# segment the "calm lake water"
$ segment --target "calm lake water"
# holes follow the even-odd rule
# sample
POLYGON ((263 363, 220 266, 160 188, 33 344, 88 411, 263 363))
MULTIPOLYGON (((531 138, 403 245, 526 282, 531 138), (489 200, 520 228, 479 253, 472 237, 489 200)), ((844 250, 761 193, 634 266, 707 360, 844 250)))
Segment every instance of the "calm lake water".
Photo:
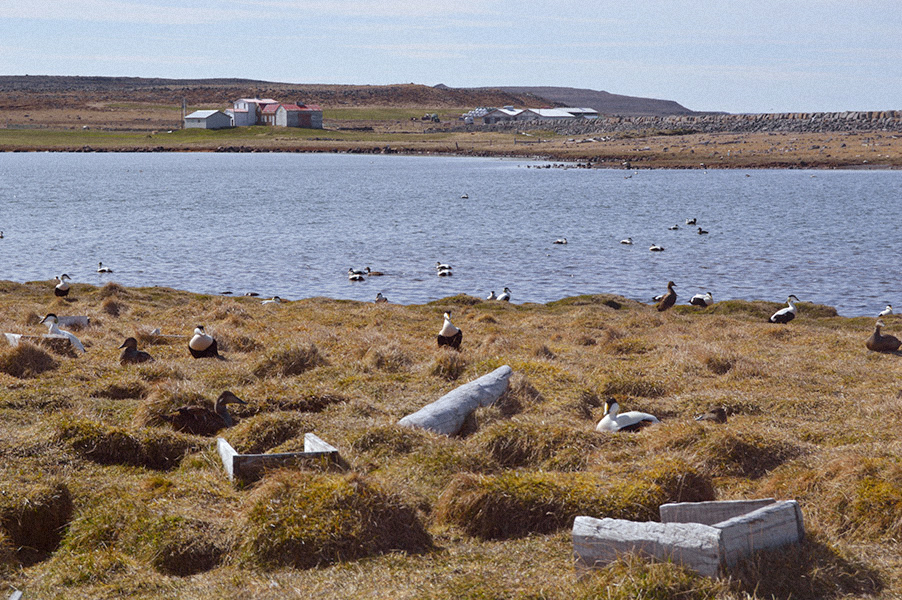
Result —
POLYGON ((792 292, 802 300, 835 306, 843 316, 874 315, 889 302, 901 309, 902 171, 637 171, 546 169, 541 162, 488 159, 307 154, 115 154, 7 153, 0 156, 0 279, 19 281, 46 280, 66 271, 76 282, 100 284, 110 280, 131 286, 165 286, 206 293, 250 291, 292 299, 312 296, 372 300, 379 291, 398 304, 421 303, 458 293, 481 296, 510 287, 515 302, 544 302, 584 293, 613 293, 647 302, 674 279, 682 303, 695 293, 711 290, 716 301, 735 298, 783 301, 792 292), (346 270, 369 266, 388 275, 357 283, 347 281, 346 270), (436 277, 435 261, 453 264, 454 277, 436 277), (694 217, 710 234, 700 235, 684 221, 694 217), (95 273, 98 260, 114 269, 112 276, 95 273), (648 252, 652 242, 666 247, 663 253, 648 252), (568 245, 551 244, 558 237, 567 237, 568 245), (634 246, 618 243, 630 236, 634 246))

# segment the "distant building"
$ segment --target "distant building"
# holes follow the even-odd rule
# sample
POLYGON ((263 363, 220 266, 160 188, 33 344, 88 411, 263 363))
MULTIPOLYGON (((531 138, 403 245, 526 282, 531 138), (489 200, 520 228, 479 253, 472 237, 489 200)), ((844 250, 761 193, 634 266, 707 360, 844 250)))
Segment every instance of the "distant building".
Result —
POLYGON ((216 129, 229 128, 234 126, 232 117, 218 110, 198 110, 186 116, 184 122, 184 128, 216 129))
POLYGON ((248 126, 257 125, 323 129, 322 109, 318 106, 308 106, 299 102, 295 104, 283 103, 270 99, 245 99, 235 100, 232 109, 226 111, 234 116, 235 126, 248 126))
POLYGON ((466 124, 473 124, 477 119, 481 119, 483 123, 488 125, 507 122, 543 120, 548 121, 564 121, 574 119, 595 119, 599 116, 596 110, 589 108, 539 108, 517 109, 511 106, 506 106, 502 108, 478 108, 465 113, 461 118, 466 124))
POLYGON ((518 121, 521 120, 520 115, 524 112, 523 109, 515 109, 511 106, 507 106, 491 110, 482 116, 483 122, 485 124, 492 124, 504 122, 518 121))
POLYGON ((277 101, 273 99, 247 98, 243 98, 234 101, 232 109, 225 111, 234 118, 234 126, 238 127, 247 126, 252 126, 262 124, 262 113, 266 106, 271 105, 278 105, 277 101))
POLYGON ((323 125, 321 108, 315 105, 307 106, 301 103, 296 104, 283 104, 279 105, 275 113, 275 125, 285 127, 298 127, 305 128, 322 129, 323 125))

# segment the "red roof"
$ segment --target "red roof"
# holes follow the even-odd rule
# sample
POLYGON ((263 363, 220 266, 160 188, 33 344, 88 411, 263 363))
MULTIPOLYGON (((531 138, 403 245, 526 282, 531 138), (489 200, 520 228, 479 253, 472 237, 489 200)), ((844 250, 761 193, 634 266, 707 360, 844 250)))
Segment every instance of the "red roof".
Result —
POLYGON ((280 105, 280 104, 276 103, 274 104, 269 104, 265 105, 261 112, 264 114, 272 113, 274 114, 280 105))
POLYGON ((314 105, 310 106, 304 105, 300 106, 295 104, 282 104, 281 106, 285 108, 288 111, 321 111, 320 107, 314 105))

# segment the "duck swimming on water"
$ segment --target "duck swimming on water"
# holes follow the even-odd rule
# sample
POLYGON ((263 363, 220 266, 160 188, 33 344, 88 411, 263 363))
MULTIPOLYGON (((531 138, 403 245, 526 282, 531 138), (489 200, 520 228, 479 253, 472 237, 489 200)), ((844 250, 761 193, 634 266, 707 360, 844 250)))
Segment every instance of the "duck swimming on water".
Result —
POLYGON ((649 250, 653 252, 661 252, 665 250, 665 248, 656 244, 652 244, 649 250))
POLYGON ((619 413, 619 405, 615 400, 611 399, 605 402, 605 412, 603 417, 598 423, 596 427, 597 432, 637 431, 643 428, 661 422, 656 417, 648 413, 636 411, 628 411, 624 413, 619 413))
POLYGON ((111 268, 104 266, 102 262, 99 262, 97 272, 100 273, 112 273, 113 271, 111 268))
POLYGON ((632 245, 633 243, 632 238, 630 237, 627 238, 622 240, 620 240, 620 244, 628 245, 632 245))

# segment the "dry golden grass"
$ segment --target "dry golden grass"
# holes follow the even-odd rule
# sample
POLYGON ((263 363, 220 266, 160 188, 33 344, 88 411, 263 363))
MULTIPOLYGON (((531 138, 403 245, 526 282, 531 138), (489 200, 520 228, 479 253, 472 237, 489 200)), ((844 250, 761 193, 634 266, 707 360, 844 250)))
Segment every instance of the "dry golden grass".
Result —
MULTIPOLYGON (((499 305, 460 295, 418 307, 312 299, 285 303, 275 312, 249 298, 222 298, 157 288, 73 285, 71 303, 53 297, 52 282, 0 283, 0 327, 5 332, 44 333, 37 319, 47 313, 90 316, 91 324, 77 333, 89 352, 74 358, 31 346, 0 350, 0 576, 32 598, 93 597, 208 599, 225 597, 432 598, 785 598, 896 597, 902 594, 902 563, 897 548, 902 529, 902 358, 864 350, 872 321, 837 317, 830 307, 802 304, 799 318, 784 327, 764 322, 778 303, 722 302, 703 310, 679 307, 662 315, 649 306, 609 295, 576 297, 542 305, 499 305), (755 555, 722 580, 705 580, 674 566, 627 558, 581 581, 572 568, 568 529, 575 514, 652 519, 663 500, 762 497, 798 498, 811 536, 802 547, 755 555), (229 406, 237 424, 221 433, 243 452, 295 451, 310 431, 339 448, 350 473, 274 471, 252 486, 233 485, 225 477, 212 439, 172 432, 159 416, 187 404, 209 405, 227 389, 249 403, 229 406), (476 411, 465 434, 453 438, 397 426, 398 420, 454 388, 506 363, 515 370, 510 389, 497 405, 476 411), (664 423, 635 434, 597 434, 593 428, 610 396, 625 410, 651 411, 664 423), (228 361, 193 360, 186 351, 188 336, 198 322, 218 339, 228 361), (465 335, 460 353, 435 346, 434 332, 449 305, 465 335), (140 338, 156 362, 121 367, 118 347, 126 336, 140 338), (728 424, 696 423, 691 417, 718 405, 728 409, 728 424), (146 336, 156 326, 177 339, 146 336)), ((888 333, 899 335, 899 323, 888 322, 888 333)))

